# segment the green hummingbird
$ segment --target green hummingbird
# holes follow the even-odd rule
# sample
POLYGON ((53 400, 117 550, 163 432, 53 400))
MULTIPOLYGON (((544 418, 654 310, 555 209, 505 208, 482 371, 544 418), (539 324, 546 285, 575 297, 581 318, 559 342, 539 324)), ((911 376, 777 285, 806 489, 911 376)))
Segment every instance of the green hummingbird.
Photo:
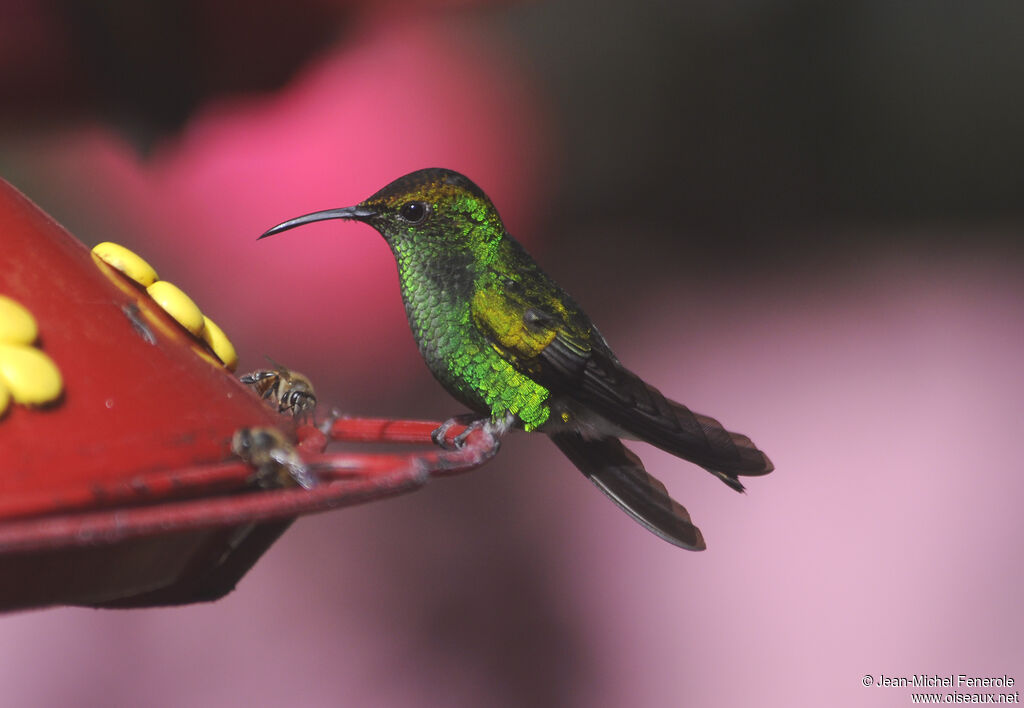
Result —
MULTIPOLYGON (((619 438, 639 439, 706 469, 736 491, 745 489, 737 477, 768 474, 774 466, 747 436, 727 431, 718 421, 670 400, 622 365, 594 324, 573 299, 549 277, 506 230, 490 198, 468 178, 451 170, 430 167, 403 176, 355 206, 320 211, 283 222, 264 233, 260 239, 305 224, 328 219, 360 220, 376 229, 388 243, 397 263, 401 292, 411 330, 427 367, 448 392, 474 411, 473 425, 486 427, 496 438, 513 428, 546 433, 579 470, 634 519, 670 543, 691 550, 705 549, 704 538, 683 506, 671 498, 663 484, 646 472, 641 461, 619 438)), ((434 441, 443 442, 445 430, 461 418, 453 418, 435 432, 434 441)))

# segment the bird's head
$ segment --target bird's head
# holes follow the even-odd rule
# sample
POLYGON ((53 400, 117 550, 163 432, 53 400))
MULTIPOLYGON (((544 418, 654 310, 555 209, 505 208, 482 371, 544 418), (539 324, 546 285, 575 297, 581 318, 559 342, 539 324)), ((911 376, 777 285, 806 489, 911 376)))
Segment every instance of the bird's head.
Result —
POLYGON ((272 228, 258 238, 263 238, 309 223, 330 219, 356 220, 369 224, 382 234, 395 251, 402 250, 405 245, 428 244, 433 247, 470 248, 501 238, 504 228, 497 212, 487 195, 469 179, 457 172, 440 168, 426 168, 397 179, 357 205, 315 212, 286 221, 272 228))

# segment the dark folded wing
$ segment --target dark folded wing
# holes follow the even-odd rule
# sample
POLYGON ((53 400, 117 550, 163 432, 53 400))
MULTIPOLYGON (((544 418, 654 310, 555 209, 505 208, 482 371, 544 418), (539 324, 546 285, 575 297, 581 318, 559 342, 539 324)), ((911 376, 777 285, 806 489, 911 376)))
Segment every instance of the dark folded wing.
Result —
POLYGON ((706 468, 739 492, 744 488, 735 477, 768 474, 773 468, 772 462, 744 435, 729 431, 714 418, 692 412, 686 406, 666 398, 663 394, 621 365, 596 331, 587 355, 583 357, 558 336, 538 355, 543 362, 541 381, 555 391, 564 391, 591 410, 638 438, 706 468))
POLYGON ((728 431, 716 419, 691 412, 686 406, 670 400, 620 364, 600 333, 572 300, 537 268, 515 273, 496 275, 491 285, 477 290, 472 303, 472 319, 487 340, 501 352, 512 365, 550 390, 552 395, 570 398, 637 438, 706 468, 735 490, 743 491, 737 476, 764 475, 773 469, 771 461, 744 435, 728 431))

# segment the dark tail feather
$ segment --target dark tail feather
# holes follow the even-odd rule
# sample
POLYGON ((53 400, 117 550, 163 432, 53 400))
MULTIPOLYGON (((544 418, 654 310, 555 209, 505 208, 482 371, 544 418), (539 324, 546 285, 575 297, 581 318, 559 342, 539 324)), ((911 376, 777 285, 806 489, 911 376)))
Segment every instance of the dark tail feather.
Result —
POLYGON ((677 419, 692 416, 699 426, 706 440, 716 449, 722 451, 723 464, 701 465, 736 491, 743 492, 745 487, 737 480, 737 475, 750 476, 760 476, 772 472, 775 466, 764 453, 757 448, 748 436, 728 431, 716 419, 692 412, 682 404, 669 400, 670 405, 677 419))
POLYGON ((735 490, 744 490, 737 477, 763 475, 773 470, 772 462, 746 436, 728 431, 714 418, 693 413, 688 408, 665 397, 661 392, 621 365, 609 350, 601 349, 593 352, 585 364, 576 394, 580 402, 630 435, 703 467, 717 476, 735 490))
POLYGON ((588 441, 575 432, 562 432, 551 436, 552 440, 583 474, 593 481, 603 492, 632 517, 651 531, 672 544, 690 550, 704 550, 706 546, 700 530, 693 525, 686 509, 670 497, 664 485, 646 472, 641 461, 616 438, 611 437, 588 441))

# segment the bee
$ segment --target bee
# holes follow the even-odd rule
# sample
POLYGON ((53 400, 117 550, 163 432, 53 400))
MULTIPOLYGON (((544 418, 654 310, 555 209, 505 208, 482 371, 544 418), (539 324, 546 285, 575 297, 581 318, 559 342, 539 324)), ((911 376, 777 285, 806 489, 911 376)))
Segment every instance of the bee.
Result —
POLYGON ((275 362, 268 357, 268 361, 275 368, 257 371, 241 376, 239 380, 245 384, 253 386, 256 393, 276 407, 278 413, 289 414, 296 418, 305 418, 316 406, 317 400, 310 380, 302 374, 291 370, 275 362))
POLYGON ((269 489, 298 486, 308 490, 316 485, 316 479, 293 446, 281 432, 272 427, 239 428, 232 437, 231 451, 254 469, 249 481, 262 488, 269 489))

